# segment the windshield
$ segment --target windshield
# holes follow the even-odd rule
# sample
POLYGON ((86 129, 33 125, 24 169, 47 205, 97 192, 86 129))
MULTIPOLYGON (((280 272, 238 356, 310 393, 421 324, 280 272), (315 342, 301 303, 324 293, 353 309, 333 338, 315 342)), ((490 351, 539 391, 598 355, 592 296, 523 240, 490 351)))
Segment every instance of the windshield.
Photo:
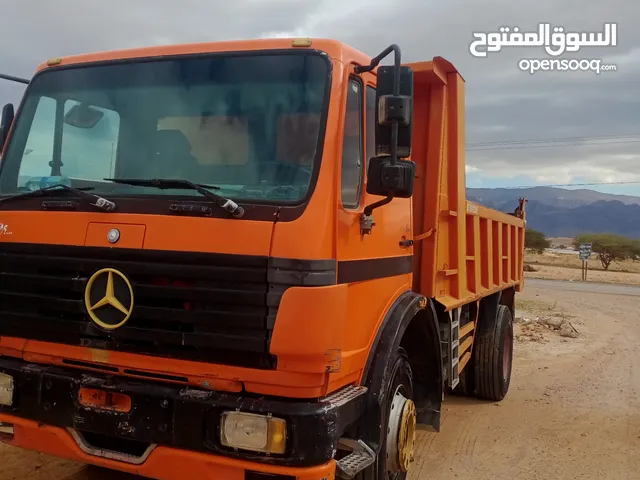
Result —
POLYGON ((166 190, 106 182, 104 178, 159 178, 188 180, 194 183, 217 185, 222 196, 257 201, 299 203, 308 192, 320 149, 330 65, 326 57, 315 52, 271 52, 246 54, 221 54, 110 64, 77 66, 46 71, 35 77, 30 85, 0 169, 0 194, 8 194, 31 190, 53 183, 61 183, 75 187, 95 187, 95 191, 111 195, 199 195, 191 189, 166 190))

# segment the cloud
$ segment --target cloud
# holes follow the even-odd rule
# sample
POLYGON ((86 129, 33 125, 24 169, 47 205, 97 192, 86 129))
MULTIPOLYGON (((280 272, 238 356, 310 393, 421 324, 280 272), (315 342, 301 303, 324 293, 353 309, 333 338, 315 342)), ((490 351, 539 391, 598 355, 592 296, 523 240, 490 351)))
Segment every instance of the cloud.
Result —
MULTIPOLYGON (((640 164, 637 153, 640 143, 630 143, 632 134, 639 141, 640 101, 637 88, 640 69, 640 30, 635 26, 640 15, 640 3, 624 0, 601 2, 577 0, 538 1, 476 0, 350 0, 319 0, 311 3, 297 0, 235 0, 231 2, 147 0, 105 2, 72 0, 62 2, 28 0, 5 3, 0 21, 0 55, 2 72, 29 77, 39 62, 51 57, 101 50, 174 43, 282 36, 308 36, 337 38, 373 56, 392 42, 401 45, 404 61, 419 61, 442 55, 456 65, 466 80, 467 102, 468 179, 500 185, 506 175, 533 183, 549 183, 586 178, 602 181, 609 179, 638 179, 640 164), (478 59, 468 53, 474 32, 496 32, 500 26, 518 26, 523 30, 535 30, 541 21, 563 26, 570 31, 600 32, 605 22, 618 23, 618 46, 586 49, 566 57, 601 59, 618 67, 616 72, 538 72, 532 75, 517 69, 521 58, 549 58, 542 48, 507 48, 478 59), (543 147, 529 142, 518 148, 505 148, 504 142, 564 138, 587 138, 606 136, 618 136, 607 142, 572 141, 543 147), (471 146, 478 143, 492 144, 480 150, 471 146)), ((23 88, 0 81, 0 100, 17 100, 23 88)))

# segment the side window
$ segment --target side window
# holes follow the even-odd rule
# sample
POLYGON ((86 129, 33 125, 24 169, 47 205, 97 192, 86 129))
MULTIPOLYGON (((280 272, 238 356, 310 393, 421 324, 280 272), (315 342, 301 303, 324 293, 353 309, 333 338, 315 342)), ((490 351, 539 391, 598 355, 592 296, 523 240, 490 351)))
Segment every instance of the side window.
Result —
POLYGON ((20 165, 19 176, 19 185, 22 186, 29 177, 48 176, 51 170, 49 164, 53 158, 54 130, 56 110, 56 101, 52 98, 43 96, 39 99, 20 165))
MULTIPOLYGON (((73 126, 63 122, 62 139, 62 172, 64 176, 69 177, 98 180, 113 176, 120 124, 120 115, 115 111, 93 106, 89 106, 93 110, 99 112, 100 118, 95 124, 84 127, 73 126)), ((65 116, 74 106, 79 105, 75 100, 67 100, 64 105, 65 116)))
POLYGON ((376 97, 376 89, 371 86, 367 86, 366 89, 366 153, 365 158, 368 160, 376 155, 375 136, 375 119, 376 97))
POLYGON ((358 206, 361 191, 363 159, 362 122, 362 87, 359 81, 352 79, 349 82, 347 97, 343 145, 341 187, 342 202, 344 206, 354 208, 358 206))

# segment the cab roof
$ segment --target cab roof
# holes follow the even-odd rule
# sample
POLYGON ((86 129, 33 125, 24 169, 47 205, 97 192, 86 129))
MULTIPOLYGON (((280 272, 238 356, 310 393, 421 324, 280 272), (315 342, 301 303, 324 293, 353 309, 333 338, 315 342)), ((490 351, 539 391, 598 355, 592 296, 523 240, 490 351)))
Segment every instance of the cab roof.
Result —
MULTIPOLYGON (((294 50, 315 50, 325 52, 331 59, 346 64, 353 62, 362 65, 368 65, 372 58, 364 53, 337 40, 320 38, 304 38, 292 37, 288 38, 241 40, 167 45, 97 52, 51 59, 39 65, 38 71, 57 66, 66 66, 122 60, 158 58, 185 55, 192 55, 223 52, 233 52, 289 49, 294 50)), ((426 79, 433 79, 438 78, 446 83, 445 77, 447 73, 459 73, 455 67, 448 61, 441 57, 434 57, 432 60, 408 64, 414 71, 414 75, 421 76, 426 79)))
POLYGON ((90 53, 51 59, 39 65, 38 71, 55 66, 66 66, 77 64, 133 59, 152 58, 169 56, 202 54, 222 52, 272 50, 276 49, 309 50, 319 50, 325 52, 330 58, 345 63, 351 61, 355 61, 361 64, 369 64, 371 57, 336 40, 324 39, 279 38, 277 39, 263 39, 182 44, 157 46, 90 53))

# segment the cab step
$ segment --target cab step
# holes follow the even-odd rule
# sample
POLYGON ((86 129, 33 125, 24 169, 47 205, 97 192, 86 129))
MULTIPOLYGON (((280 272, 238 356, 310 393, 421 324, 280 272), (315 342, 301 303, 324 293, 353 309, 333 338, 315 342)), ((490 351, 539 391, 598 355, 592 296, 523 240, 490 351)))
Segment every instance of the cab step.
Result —
POLYGON ((441 332, 443 355, 446 360, 445 363, 447 384, 452 390, 460 383, 459 370, 459 351, 460 329, 460 320, 461 308, 452 310, 449 314, 449 322, 440 324, 441 328, 441 332))
POLYGON ((347 480, 351 480, 360 472, 374 463, 376 459, 376 454, 363 440, 341 439, 339 443, 342 448, 353 450, 350 454, 337 461, 336 470, 337 478, 347 480))

